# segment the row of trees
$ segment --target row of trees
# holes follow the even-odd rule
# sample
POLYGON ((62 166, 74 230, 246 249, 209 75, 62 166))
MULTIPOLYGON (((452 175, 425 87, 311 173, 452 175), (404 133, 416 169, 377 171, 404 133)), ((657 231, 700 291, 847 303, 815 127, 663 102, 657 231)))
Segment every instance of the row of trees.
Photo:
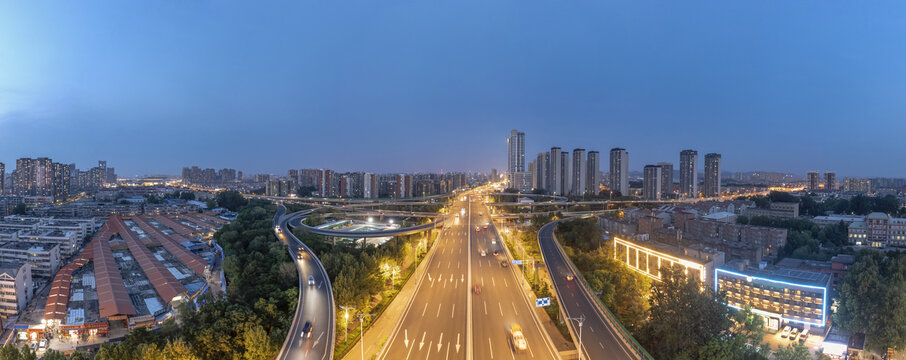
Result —
POLYGON ((893 195, 870 197, 863 195, 856 195, 849 199, 845 199, 836 197, 829 198, 821 202, 817 202, 809 196, 803 197, 800 203, 800 214, 815 216, 822 216, 828 213, 844 214, 865 215, 874 212, 881 212, 895 216, 902 215, 906 210, 900 206, 900 201, 893 195))
POLYGON ((788 230, 787 243, 779 252, 780 257, 791 257, 818 260, 826 260, 831 256, 845 250, 847 244, 848 226, 842 222, 822 227, 810 220, 797 218, 772 218, 765 216, 756 216, 749 218, 745 216, 739 216, 736 223, 768 227, 783 228, 788 230), (822 249, 829 249, 832 251, 822 251, 822 249))

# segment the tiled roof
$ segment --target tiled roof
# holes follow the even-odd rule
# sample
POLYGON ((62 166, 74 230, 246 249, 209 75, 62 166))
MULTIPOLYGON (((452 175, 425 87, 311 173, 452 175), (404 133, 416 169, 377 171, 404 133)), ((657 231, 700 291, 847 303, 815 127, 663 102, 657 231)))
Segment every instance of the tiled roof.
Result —
POLYGON ((133 256, 138 262, 140 266, 160 297, 169 303, 172 299, 178 295, 184 294, 187 292, 185 288, 153 255, 146 245, 140 242, 136 236, 125 226, 121 218, 111 218, 110 223, 114 223, 113 228, 117 229, 133 256))

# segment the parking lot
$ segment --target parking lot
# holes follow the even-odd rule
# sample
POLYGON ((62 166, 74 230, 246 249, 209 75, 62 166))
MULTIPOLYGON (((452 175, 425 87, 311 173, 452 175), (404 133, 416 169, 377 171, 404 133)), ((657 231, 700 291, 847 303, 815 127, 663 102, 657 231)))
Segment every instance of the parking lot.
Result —
MULTIPOLYGON (((808 339, 802 344, 808 347, 812 354, 822 349, 822 344, 824 337, 823 337, 825 329, 812 328, 809 332, 808 339), (812 333, 814 331, 817 333, 812 333)), ((778 331, 779 332, 765 334, 764 342, 770 345, 772 351, 776 350, 780 347, 784 347, 795 342, 794 341, 787 338, 782 337, 782 331, 778 331)), ((801 334, 802 327, 797 327, 801 334)), ((796 343, 800 343, 797 338, 796 343)))

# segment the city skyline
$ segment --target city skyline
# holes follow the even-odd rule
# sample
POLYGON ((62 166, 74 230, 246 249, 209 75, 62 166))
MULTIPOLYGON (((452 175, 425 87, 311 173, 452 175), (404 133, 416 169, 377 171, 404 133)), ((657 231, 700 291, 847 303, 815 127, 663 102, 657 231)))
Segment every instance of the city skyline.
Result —
POLYGON ((487 14, 466 22, 475 4, 411 4, 380 12, 377 5, 343 8, 328 4, 242 6, 222 4, 54 4, 12 3, 0 5, 0 33, 17 35, 0 38, 3 59, 0 74, 0 161, 10 164, 18 157, 49 157, 84 165, 102 158, 119 165, 121 174, 176 173, 183 164, 239 168, 252 172, 272 172, 295 167, 363 169, 367 171, 468 170, 506 169, 504 132, 516 127, 528 135, 525 152, 530 155, 551 147, 608 149, 621 146, 633 154, 633 169, 670 158, 682 148, 723 154, 728 171, 835 172, 841 176, 906 177, 906 169, 884 165, 906 162, 906 153, 897 150, 898 135, 906 131, 906 102, 901 101, 906 73, 898 60, 906 56, 906 47, 895 40, 906 28, 892 10, 877 4, 845 4, 830 10, 824 3, 688 5, 670 4, 655 12, 652 4, 564 4, 528 3, 514 16, 506 4, 485 5, 487 14), (92 138, 103 139, 104 146, 80 146, 92 138), (853 136, 844 137, 838 129, 854 128, 853 136), (205 22, 184 14, 206 13, 205 22), (336 155, 327 159, 321 154, 329 148, 336 155), (390 135, 407 141, 386 141, 390 135))

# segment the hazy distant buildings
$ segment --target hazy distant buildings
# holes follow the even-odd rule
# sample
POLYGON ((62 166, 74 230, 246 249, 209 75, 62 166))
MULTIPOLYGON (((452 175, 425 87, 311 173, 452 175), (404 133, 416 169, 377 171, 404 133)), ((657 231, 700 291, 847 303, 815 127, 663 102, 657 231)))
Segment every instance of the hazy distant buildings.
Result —
POLYGON ((549 156, 548 183, 549 187, 548 192, 553 195, 563 195, 562 190, 562 183, 563 181, 561 171, 561 147, 552 147, 550 151, 549 156))
POLYGON ((535 172, 534 189, 542 189, 546 191, 548 190, 548 174, 549 170, 550 154, 547 152, 538 153, 537 158, 535 164, 535 172))
POLYGON ((807 189, 810 191, 818 191, 819 189, 819 173, 817 172, 808 172, 807 175, 807 189))
POLYGON ((593 195, 597 195, 600 190, 598 185, 600 181, 599 177, 600 169, 600 155, 598 151, 589 151, 587 155, 586 166, 587 167, 586 174, 586 193, 593 195))
POLYGON ((835 191, 837 187, 836 184, 836 174, 833 172, 825 172, 825 190, 828 191, 835 191))
POLYGON ((510 131, 510 136, 507 141, 508 145, 508 156, 507 179, 507 186, 511 188, 519 188, 519 187, 516 181, 517 173, 525 173, 525 133, 514 129, 510 131))
POLYGON ((583 196, 587 189, 587 172, 588 170, 587 165, 586 150, 584 149, 578 148, 573 150, 572 177, 572 194, 576 196, 583 196))
POLYGON ((71 189, 71 175, 72 171, 70 165, 66 164, 55 163, 49 158, 19 158, 16 163, 16 168, 13 173, 13 194, 21 196, 51 197, 55 200, 65 200, 70 195, 71 189))
POLYGON ((560 194, 564 195, 569 195, 572 191, 572 164, 570 160, 570 155, 568 151, 560 153, 561 157, 560 164, 560 171, 561 185, 560 194))
POLYGON ((5 186, 5 164, 1 162, 0 163, 0 194, 1 196, 4 192, 5 186))
POLYGON ((679 181, 680 185, 679 192, 683 197, 690 198, 694 198, 698 196, 697 162, 697 151, 687 149, 680 152, 680 177, 679 181))
POLYGON ((609 186, 611 191, 617 191, 624 195, 629 195, 629 184, 628 177, 629 173, 628 166, 629 162, 628 157, 628 152, 622 148, 613 148, 610 152, 609 186))
POLYGON ((657 164, 661 169, 661 191, 662 189, 661 199, 668 199, 672 197, 673 193, 673 164, 668 162, 661 162, 657 164))
POLYGON ((643 195, 646 200, 660 200, 662 193, 662 168, 657 165, 646 165, 643 170, 643 195))
POLYGON ((844 178, 843 187, 844 192, 849 192, 870 193, 871 191, 871 183, 870 179, 860 178, 844 178))
POLYGON ((334 197, 336 193, 336 189, 333 184, 334 176, 334 171, 326 169, 320 169, 319 174, 317 188, 320 197, 334 197))
POLYGON ((363 197, 369 199, 378 198, 379 194, 379 175, 370 173, 365 173, 363 176, 363 197))
POLYGON ((235 182, 237 179, 237 171, 234 169, 229 169, 225 168, 218 171, 212 168, 207 168, 203 169, 196 166, 184 167, 182 170, 182 177, 183 181, 186 185, 207 186, 216 186, 228 184, 235 182))
POLYGON ((705 167, 703 193, 705 197, 713 197, 720 196, 721 192, 721 155, 716 153, 709 153, 705 155, 705 167))
POLYGON ((413 185, 412 183, 413 179, 411 175, 399 174, 396 178, 396 182, 394 192, 394 198, 409 198, 413 197, 413 185))

